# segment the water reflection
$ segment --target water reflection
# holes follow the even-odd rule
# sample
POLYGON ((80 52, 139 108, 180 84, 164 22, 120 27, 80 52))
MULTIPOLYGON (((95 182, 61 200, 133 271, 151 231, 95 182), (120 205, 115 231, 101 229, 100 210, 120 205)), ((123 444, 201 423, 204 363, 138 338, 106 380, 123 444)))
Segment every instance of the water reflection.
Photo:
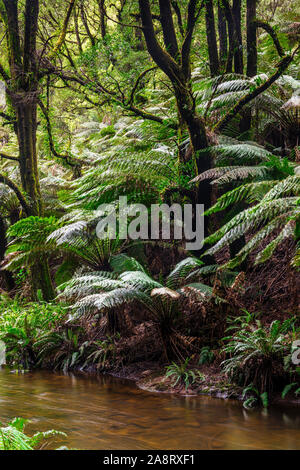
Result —
POLYGON ((15 416, 21 416, 33 420, 29 427, 29 431, 44 430, 52 428, 68 433, 67 440, 61 440, 53 445, 66 445, 71 448, 86 449, 166 449, 300 449, 300 408, 272 408, 267 412, 259 410, 247 412, 237 401, 214 399, 207 397, 185 397, 148 393, 137 389, 133 383, 105 376, 67 375, 42 371, 19 375, 13 374, 6 370, 0 370, 0 421, 5 421, 15 416))

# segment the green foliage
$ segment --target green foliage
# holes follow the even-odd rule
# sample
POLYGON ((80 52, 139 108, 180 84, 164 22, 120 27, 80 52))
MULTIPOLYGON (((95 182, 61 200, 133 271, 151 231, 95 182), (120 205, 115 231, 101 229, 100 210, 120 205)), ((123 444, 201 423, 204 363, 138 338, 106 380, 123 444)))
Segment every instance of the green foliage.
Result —
POLYGON ((0 203, 1 215, 8 218, 13 218, 16 214, 20 213, 20 204, 14 192, 8 187, 3 184, 0 184, 0 203))
POLYGON ((249 409, 258 404, 261 403, 264 408, 268 408, 269 404, 268 392, 259 393, 259 392, 256 387, 253 386, 253 384, 251 384, 244 388, 242 396, 244 408, 249 409), (250 394, 250 395, 247 399, 246 396, 250 394))
POLYGON ((102 239, 97 236, 96 229, 96 225, 99 217, 90 221, 80 220, 59 228, 51 233, 47 239, 47 243, 54 245, 58 251, 69 257, 69 264, 74 274, 75 260, 78 264, 86 266, 93 270, 108 269, 110 258, 117 253, 121 252, 127 244, 126 240, 121 240, 117 237, 112 239, 108 237, 102 239))
POLYGON ((260 394, 266 392, 272 391, 274 386, 278 386, 278 382, 286 380, 286 374, 284 366, 284 359, 291 349, 293 339, 287 335, 293 331, 293 327, 295 322, 295 318, 288 319, 283 322, 277 320, 273 321, 269 327, 265 327, 261 324, 260 320, 256 320, 255 324, 251 323, 251 318, 242 316, 229 328, 235 334, 223 339, 227 342, 222 351, 231 357, 222 362, 225 373, 235 381, 239 381, 247 385, 253 384, 258 390, 260 394))
POLYGON ((179 364, 173 362, 168 366, 166 368, 166 372, 165 377, 168 378, 170 377, 172 380, 172 387, 176 387, 178 384, 184 386, 186 390, 197 381, 203 382, 205 380, 205 376, 198 371, 195 371, 189 368, 188 361, 189 363, 190 358, 186 358, 186 360, 179 364))
POLYGON ((282 398, 284 399, 293 388, 297 386, 298 388, 295 390, 294 391, 295 396, 298 397, 296 396, 300 395, 300 389, 299 384, 298 382, 294 382, 285 386, 282 392, 282 398))
POLYGON ((214 206, 208 210, 206 215, 226 209, 230 205, 243 201, 248 203, 258 202, 240 212, 214 233, 205 239, 205 243, 214 244, 212 248, 206 251, 206 254, 213 254, 220 250, 224 245, 232 243, 243 235, 251 233, 252 237, 236 256, 225 265, 226 268, 233 268, 245 260, 251 252, 261 246, 265 239, 276 231, 280 230, 276 237, 259 251, 256 257, 255 263, 261 263, 267 261, 272 255, 279 244, 289 237, 293 237, 299 214, 299 207, 298 202, 300 186, 300 178, 298 174, 294 174, 284 177, 285 174, 290 173, 293 169, 291 165, 284 162, 278 162, 277 158, 272 161, 271 170, 276 172, 283 179, 271 181, 261 181, 244 184, 222 195, 214 206))
MULTIPOLYGON (((184 359, 195 346, 196 339, 186 335, 190 330, 182 314, 190 304, 192 321, 195 308, 205 312, 205 328, 212 328, 207 337, 225 320, 214 319, 223 300, 216 294, 222 289, 230 288, 237 273, 231 271, 255 253, 255 264, 266 263, 285 240, 294 238, 298 243, 291 265, 299 268, 299 106, 299 58, 295 57, 287 72, 243 108, 220 134, 215 132, 217 122, 242 98, 262 84, 270 77, 278 59, 272 38, 262 29, 258 49, 258 74, 253 77, 230 73, 209 77, 205 22, 198 21, 191 47, 191 79, 184 84, 190 93, 191 109, 185 109, 188 119, 180 112, 179 99, 162 69, 149 61, 148 49, 142 40, 143 29, 127 27, 137 21, 138 3, 122 1, 115 5, 106 3, 105 30, 100 33, 98 8, 101 2, 80 2, 71 16, 72 27, 67 27, 67 37, 55 56, 56 67, 49 67, 47 79, 39 80, 38 89, 51 123, 51 134, 47 117, 38 110, 37 143, 38 165, 34 180, 38 194, 41 186, 42 217, 25 217, 15 192, 10 187, 0 184, 0 211, 4 221, 0 243, 9 243, 3 268, 13 271, 16 285, 11 295, 32 283, 39 299, 44 297, 32 268, 50 263, 49 273, 59 287, 58 302, 66 298, 73 306, 68 323, 63 325, 65 313, 64 306, 40 303, 21 306, 18 302, 0 302, 0 337, 6 342, 9 363, 27 368, 37 364, 66 370, 93 365, 102 369, 115 360, 116 350, 115 337, 87 340, 83 324, 93 318, 132 315, 134 322, 149 321, 157 330, 164 358, 173 357, 182 362, 173 364, 168 372, 186 386, 194 380, 184 359), (116 238, 100 240, 95 233, 100 217, 99 205, 107 202, 116 208, 119 196, 127 196, 128 201, 149 205, 163 202, 200 203, 203 181, 213 184, 213 197, 218 196, 217 202, 206 211, 209 234, 205 241, 208 249, 201 259, 189 255, 177 264, 166 278, 159 272, 164 259, 130 258, 130 252, 137 256, 138 243, 120 240, 116 229, 116 238), (207 133, 203 140, 208 147, 192 152, 192 130, 187 128, 187 120, 202 120, 207 133), (244 237, 246 243, 229 262, 219 265, 219 252, 244 237), (199 175, 196 163, 206 165, 207 170, 199 175), (225 216, 221 226, 219 217, 209 217, 221 211, 225 216), (217 259, 206 266, 206 254, 217 259), (70 160, 76 159, 75 168, 70 160)), ((289 338, 295 331, 284 332, 277 321, 269 327, 255 322, 255 317, 247 312, 230 327, 234 334, 224 350, 230 356, 224 368, 233 375, 242 373, 244 381, 253 383, 252 400, 264 400, 272 378, 266 373, 268 361, 282 364, 282 357, 289 359, 289 338)), ((31 210, 33 202, 24 189, 23 161, 19 161, 13 100, 11 95, 5 110, 0 146, 3 152, 15 156, 0 161, 1 169, 21 190, 31 210)), ((42 53, 38 63, 42 76, 53 58, 50 51, 57 36, 57 25, 48 18, 63 17, 65 8, 55 1, 42 3, 37 30, 49 33, 49 41, 39 38, 42 53)), ((293 43, 282 20, 296 22, 300 12, 284 3, 273 11, 272 23, 284 49, 289 50, 293 43)), ((171 2, 180 46, 189 38, 186 27, 188 1, 171 2), (175 15, 178 2, 184 24, 180 27, 180 15, 175 15)), ((150 2, 158 41, 162 46, 164 33, 159 24, 159 2, 150 2)), ((212 350, 205 346, 200 352, 199 364, 210 364, 214 358, 212 350)), ((172 252, 166 262, 173 266, 180 257, 172 252)), ((9 52, 3 46, 3 65, 9 64, 9 52)))
POLYGON ((54 216, 44 218, 31 216, 20 220, 10 227, 7 233, 8 237, 13 237, 13 240, 10 244, 7 253, 11 255, 11 260, 7 263, 6 268, 15 271, 25 266, 30 267, 38 261, 42 261, 55 252, 55 248, 52 243, 48 241, 48 236, 61 225, 54 216))
POLYGON ((80 332, 68 328, 61 331, 51 331, 41 334, 34 344, 34 349, 37 355, 38 363, 41 365, 50 363, 53 369, 61 369, 64 371, 70 370, 78 364, 84 362, 84 358, 86 357, 88 347, 91 346, 87 343, 79 344, 79 338, 80 332))
POLYGON ((28 436, 24 431, 26 423, 28 423, 28 420, 21 418, 15 418, 5 426, 0 427, 0 450, 6 450, 4 451, 15 450, 33 450, 37 449, 41 447, 42 441, 47 440, 54 438, 58 436, 64 437, 67 435, 62 432, 54 430, 43 432, 38 432, 31 436, 28 436))
POLYGON ((173 341, 180 343, 182 348, 189 347, 190 340, 176 331, 176 326, 181 315, 180 306, 180 301, 188 297, 192 297, 199 302, 208 302, 212 300, 219 300, 211 287, 200 283, 183 284, 176 277, 176 273, 169 276, 165 286, 148 275, 134 259, 121 255, 120 261, 116 263, 117 257, 112 264, 117 268, 117 272, 92 272, 76 278, 59 287, 62 292, 61 298, 67 299, 80 298, 73 306, 75 313, 71 318, 73 320, 92 312, 97 315, 106 313, 111 310, 135 303, 141 304, 146 310, 151 320, 157 323, 162 333, 162 339, 165 345, 166 354, 178 356, 178 349, 173 341), (134 267, 135 271, 122 271, 126 266, 134 267), (177 283, 177 290, 173 289, 177 283), (176 338, 171 341, 170 337, 176 338))
POLYGON ((213 362, 214 360, 214 355, 213 351, 211 351, 209 347, 205 346, 206 347, 202 347, 201 351, 200 351, 198 364, 200 365, 209 364, 213 362))
POLYGON ((164 189, 177 183, 179 186, 179 173, 177 157, 172 133, 170 134, 168 126, 146 121, 121 118, 114 126, 118 129, 115 136, 107 140, 108 132, 112 126, 107 126, 95 133, 89 144, 91 150, 87 149, 86 139, 88 130, 82 134, 78 134, 77 145, 81 146, 84 141, 84 152, 93 164, 90 169, 87 169, 82 177, 73 182, 71 187, 72 191, 65 192, 62 196, 65 202, 75 208, 82 208, 95 211, 101 203, 112 203, 120 196, 126 195, 129 202, 137 202, 147 204, 158 202, 164 189), (103 133, 107 135, 100 137, 103 133), (161 135, 164 130, 165 135, 161 135))
POLYGON ((111 136, 115 135, 115 131, 114 126, 108 126, 100 130, 100 135, 103 137, 107 136, 111 136))
POLYGON ((111 337, 107 337, 107 340, 97 341, 93 342, 92 346, 93 352, 87 357, 86 362, 82 365, 83 370, 87 365, 96 365, 97 370, 105 370, 106 367, 110 368, 112 364, 114 364, 116 353, 115 343, 111 337))
POLYGON ((39 339, 41 335, 62 323, 66 315, 65 308, 61 305, 46 303, 30 303, 28 304, 20 303, 17 299, 13 301, 9 300, 1 299, 0 306, 0 339, 5 342, 7 351, 7 363, 22 368, 28 369, 35 365, 37 358, 34 348, 35 342, 39 339))
MULTIPOLYGON (((296 136, 299 132, 299 125, 297 112, 288 106, 288 100, 294 92, 298 90, 300 86, 300 82, 291 75, 283 75, 272 87, 257 96, 243 108, 253 115, 255 121, 257 140, 260 135, 267 144, 270 136, 274 131, 283 137, 286 145, 291 151, 295 145, 298 145, 296 136)), ((215 118, 223 115, 243 97, 268 79, 269 71, 266 73, 261 73, 251 78, 235 74, 228 74, 210 79, 204 79, 196 81, 194 87, 196 89, 197 107, 198 112, 205 116, 214 122, 215 118)), ((254 135, 254 126, 242 135, 239 124, 241 120, 237 117, 223 131, 226 136, 243 140, 247 140, 254 135)), ((276 54, 271 38, 268 35, 265 39, 269 40, 272 46, 272 52, 276 54)), ((260 159, 258 153, 252 155, 252 157, 260 159)), ((286 38, 281 37, 282 44, 286 38)), ((194 74, 195 79, 198 74, 194 74)))

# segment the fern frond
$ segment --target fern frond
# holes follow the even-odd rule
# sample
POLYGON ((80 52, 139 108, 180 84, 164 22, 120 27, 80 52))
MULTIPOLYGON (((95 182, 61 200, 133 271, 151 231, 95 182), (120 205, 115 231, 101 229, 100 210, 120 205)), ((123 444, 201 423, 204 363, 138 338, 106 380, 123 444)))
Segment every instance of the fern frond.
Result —
POLYGON ((277 184, 277 181, 262 181, 259 182, 244 184, 234 189, 223 194, 213 206, 205 212, 205 215, 209 215, 220 211, 225 209, 231 205, 241 201, 245 201, 250 203, 261 200, 264 195, 273 187, 277 184))
POLYGON ((295 175, 286 178, 278 183, 264 196, 263 201, 267 201, 277 199, 283 196, 288 196, 293 195, 297 196, 300 192, 300 175, 295 175))
POLYGON ((146 272, 143 266, 134 258, 133 258, 122 253, 117 255, 113 255, 110 260, 110 264, 112 268, 115 273, 121 273, 127 271, 135 271, 146 272))
POLYGON ((98 312, 102 312, 136 301, 144 302, 148 305, 149 302, 148 297, 145 293, 137 290, 133 288, 117 288, 112 291, 101 294, 96 294, 88 296, 77 302, 73 307, 76 311, 76 316, 80 316, 92 310, 97 310, 98 312))
POLYGON ((251 167, 244 166, 242 167, 238 167, 230 170, 212 182, 212 184, 219 184, 217 185, 226 184, 238 180, 249 178, 249 177, 264 178, 270 170, 268 167, 263 166, 251 167))
POLYGON ((231 171, 242 167, 236 166, 226 166, 228 167, 223 167, 213 168, 206 171, 200 174, 190 181, 189 184, 194 183, 208 179, 214 179, 218 178, 231 171))
POLYGON ((284 225, 291 215, 293 213, 287 213, 279 216, 270 221, 267 225, 257 232, 246 244, 233 259, 228 262, 222 266, 222 270, 224 268, 233 269, 244 261, 250 253, 258 247, 262 241, 272 234, 275 230, 284 225))
POLYGON ((136 289, 143 290, 149 290, 153 289, 157 287, 162 287, 162 285, 158 282, 153 279, 144 272, 136 271, 131 271, 127 272, 124 272, 120 275, 120 279, 126 283, 130 284, 130 286, 136 289))
POLYGON ((194 257, 188 257, 176 265, 172 272, 168 276, 166 281, 166 285, 171 288, 173 288, 179 285, 185 278, 190 272, 202 265, 204 265, 202 261, 194 257))
POLYGON ((255 264, 259 264, 264 262, 270 258, 279 244, 283 242, 286 239, 293 236, 294 235, 295 227, 295 222, 291 219, 283 228, 278 236, 261 251, 257 256, 255 260, 255 264))
POLYGON ((213 254, 220 250, 225 245, 232 242, 245 234, 248 230, 257 228, 261 224, 281 214, 282 214, 295 207, 297 203, 297 198, 290 197, 292 198, 287 198, 262 202, 254 207, 245 210, 238 214, 220 229, 212 235, 204 240, 205 243, 212 243, 217 242, 212 248, 206 251, 206 254, 213 254))
POLYGON ((258 145, 254 143, 241 143, 233 145, 218 145, 212 148, 217 157, 217 162, 222 161, 222 158, 232 158, 236 162, 241 162, 245 163, 250 161, 263 161, 269 158, 270 152, 258 145))

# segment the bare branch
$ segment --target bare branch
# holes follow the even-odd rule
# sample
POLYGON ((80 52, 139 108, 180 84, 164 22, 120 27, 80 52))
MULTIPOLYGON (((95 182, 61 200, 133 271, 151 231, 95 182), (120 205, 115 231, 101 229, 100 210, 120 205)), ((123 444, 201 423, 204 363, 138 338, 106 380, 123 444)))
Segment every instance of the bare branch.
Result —
POLYGON ((151 71, 155 70, 159 67, 155 66, 144 71, 139 75, 133 88, 131 92, 130 99, 129 98, 129 103, 132 104, 134 100, 134 96, 139 85, 139 84, 141 81, 146 75, 148 73, 151 71))
POLYGON ((25 198, 16 184, 6 176, 2 174, 0 174, 0 183, 4 184, 14 191, 19 201, 27 216, 31 215, 30 214, 30 208, 25 198))
POLYGON ((47 110, 45 106, 41 100, 39 98, 38 103, 40 108, 46 120, 46 124, 49 141, 49 143, 50 149, 54 156, 60 159, 61 159, 65 160, 68 165, 72 167, 78 167, 84 163, 84 162, 79 160, 79 159, 74 160, 71 155, 67 153, 65 154, 60 154, 56 151, 53 139, 51 123, 49 115, 47 110))
POLYGON ((265 30, 271 37, 278 53, 280 57, 283 57, 284 55, 284 51, 281 45, 278 37, 274 29, 267 23, 263 21, 259 20, 255 20, 254 23, 257 28, 261 28, 265 30))
POLYGON ((7 153, 0 152, 0 157, 8 160, 19 162, 19 158, 17 157, 12 156, 5 154, 7 153))

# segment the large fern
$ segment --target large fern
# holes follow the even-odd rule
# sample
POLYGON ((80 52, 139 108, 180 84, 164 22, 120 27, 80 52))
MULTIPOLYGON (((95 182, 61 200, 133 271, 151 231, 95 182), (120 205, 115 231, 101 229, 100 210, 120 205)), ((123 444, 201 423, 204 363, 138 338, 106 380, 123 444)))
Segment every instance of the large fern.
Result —
POLYGON ((300 175, 289 176, 281 181, 255 183, 243 185, 238 188, 223 195, 220 199, 208 212, 210 213, 225 209, 231 204, 243 199, 248 202, 259 201, 254 205, 249 207, 236 215, 222 227, 205 240, 205 244, 214 244, 213 247, 206 251, 206 254, 212 254, 217 252, 225 245, 231 243, 247 233, 253 234, 248 242, 235 257, 226 266, 231 268, 239 264, 270 235, 276 230, 280 230, 278 235, 261 251, 256 255, 256 263, 260 263, 265 261, 270 258, 277 246, 284 240, 292 236, 295 232, 296 221, 299 219, 299 207, 300 175), (265 194, 262 195, 263 190, 265 194))
MULTIPOLYGON (((96 272, 75 278, 62 286, 60 297, 65 299, 83 296, 72 306, 75 312, 69 320, 73 320, 83 315, 93 312, 98 315, 134 302, 142 305, 148 313, 150 319, 158 325, 161 333, 161 337, 167 357, 178 357, 178 351, 183 348, 186 341, 176 330, 177 322, 180 316, 179 302, 185 297, 191 295, 197 296, 199 301, 206 302, 215 298, 212 287, 199 283, 184 284, 181 279, 176 278, 176 273, 172 272, 165 285, 155 280, 144 271, 137 270, 118 273, 96 272), (177 289, 173 290, 176 283, 177 289)), ((132 264, 137 267, 135 260, 128 259, 126 264, 132 264)), ((123 264, 125 255, 121 255, 123 264)))
POLYGON ((60 223, 55 217, 43 217, 31 216, 17 222, 8 229, 7 235, 13 239, 10 243, 6 252, 9 256, 9 260, 5 268, 14 271, 24 266, 30 267, 39 261, 42 261, 56 251, 55 244, 48 241, 49 234, 59 227, 60 223))

